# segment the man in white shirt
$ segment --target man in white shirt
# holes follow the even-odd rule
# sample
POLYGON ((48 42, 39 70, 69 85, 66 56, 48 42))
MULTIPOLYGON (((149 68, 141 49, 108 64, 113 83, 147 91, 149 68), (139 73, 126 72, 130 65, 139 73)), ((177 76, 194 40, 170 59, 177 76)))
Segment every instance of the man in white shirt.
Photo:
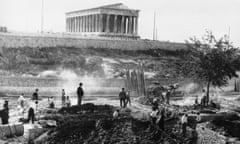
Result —
POLYGON ((113 118, 116 119, 119 117, 119 110, 117 110, 119 109, 115 110, 113 114, 113 118))
POLYGON ((18 99, 19 105, 22 107, 20 108, 24 108, 24 102, 25 100, 23 92, 19 97, 18 99))
POLYGON ((182 131, 184 137, 186 134, 186 129, 188 121, 188 114, 184 114, 181 119, 182 127, 182 131))
POLYGON ((55 107, 54 102, 54 100, 52 96, 49 101, 49 106, 50 108, 54 108, 55 107))
POLYGON ((157 116, 158 118, 159 111, 156 107, 152 107, 152 112, 150 114, 152 124, 156 124, 157 116))

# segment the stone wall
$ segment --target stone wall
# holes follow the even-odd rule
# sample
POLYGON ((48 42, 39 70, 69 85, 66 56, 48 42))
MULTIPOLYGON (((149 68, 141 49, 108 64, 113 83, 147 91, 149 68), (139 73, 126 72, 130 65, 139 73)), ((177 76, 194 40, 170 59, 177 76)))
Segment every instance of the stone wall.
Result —
POLYGON ((186 49, 187 49, 185 45, 182 43, 177 43, 165 42, 146 40, 130 40, 108 39, 102 39, 95 37, 84 37, 76 35, 71 35, 66 33, 50 34, 31 34, 9 33, 1 33, 0 31, 0 48, 16 48, 29 47, 33 48, 50 47, 66 47, 87 48, 106 48, 113 49, 134 50, 159 49, 175 50, 186 49))
MULTIPOLYGON (((0 87, 8 86, 11 87, 55 87, 60 85, 58 84, 62 84, 67 82, 68 81, 67 79, 53 78, 48 78, 30 77, 11 76, 0 76, 0 87)), ((98 82, 97 84, 91 85, 91 83, 84 86, 88 86, 91 87, 97 85, 104 87, 118 87, 120 88, 125 85, 124 79, 117 79, 111 78, 113 79, 97 78, 90 78, 85 81, 91 81, 98 82)), ((79 81, 81 81, 81 78, 79 78, 79 81)))

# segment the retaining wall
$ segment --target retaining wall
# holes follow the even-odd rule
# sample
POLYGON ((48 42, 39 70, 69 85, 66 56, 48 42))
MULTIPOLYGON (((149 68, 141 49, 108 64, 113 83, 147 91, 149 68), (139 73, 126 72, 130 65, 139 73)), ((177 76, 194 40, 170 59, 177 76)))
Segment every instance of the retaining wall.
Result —
POLYGON ((88 37, 84 37, 62 33, 56 34, 29 34, 7 33, 1 33, 0 31, 0 48, 18 48, 29 47, 33 48, 52 47, 66 47, 87 48, 106 48, 113 49, 134 50, 159 49, 175 50, 186 49, 188 48, 182 43, 163 42, 157 41, 145 40, 139 39, 141 40, 129 40, 107 39, 102 39, 95 37, 90 38, 88 37))

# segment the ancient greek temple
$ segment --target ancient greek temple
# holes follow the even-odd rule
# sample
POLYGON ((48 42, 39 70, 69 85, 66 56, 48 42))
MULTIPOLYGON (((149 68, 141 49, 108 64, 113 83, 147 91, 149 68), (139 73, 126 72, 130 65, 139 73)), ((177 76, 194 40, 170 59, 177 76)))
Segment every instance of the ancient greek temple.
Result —
POLYGON ((117 3, 117 4, 108 5, 95 8, 87 9, 86 10, 74 11, 66 13, 66 32, 71 33, 88 36, 94 36, 111 38, 130 39, 139 39, 138 32, 138 16, 139 10, 136 10, 130 9, 126 6, 121 3, 117 3))

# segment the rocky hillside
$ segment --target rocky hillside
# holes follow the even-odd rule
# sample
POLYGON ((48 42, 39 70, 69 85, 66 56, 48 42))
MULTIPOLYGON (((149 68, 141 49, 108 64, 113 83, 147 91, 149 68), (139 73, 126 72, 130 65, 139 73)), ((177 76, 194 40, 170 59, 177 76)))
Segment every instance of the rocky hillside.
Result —
POLYGON ((124 70, 129 68, 131 69, 136 67, 139 60, 143 60, 145 65, 145 69, 147 73, 151 77, 156 74, 162 77, 174 77, 178 76, 180 72, 178 69, 179 64, 184 57, 192 52, 181 50, 177 51, 159 50, 141 50, 135 51, 127 50, 101 49, 87 48, 89 49, 73 48, 34 48, 27 48, 15 49, 16 48, 8 49, 4 49, 1 56, 0 63, 1 75, 8 74, 10 73, 16 75, 20 74, 31 75, 36 76, 42 74, 48 76, 55 75, 51 73, 46 73, 46 71, 53 71, 58 72, 64 69, 70 69, 80 75, 89 75, 99 77, 119 77, 123 76, 124 70))

